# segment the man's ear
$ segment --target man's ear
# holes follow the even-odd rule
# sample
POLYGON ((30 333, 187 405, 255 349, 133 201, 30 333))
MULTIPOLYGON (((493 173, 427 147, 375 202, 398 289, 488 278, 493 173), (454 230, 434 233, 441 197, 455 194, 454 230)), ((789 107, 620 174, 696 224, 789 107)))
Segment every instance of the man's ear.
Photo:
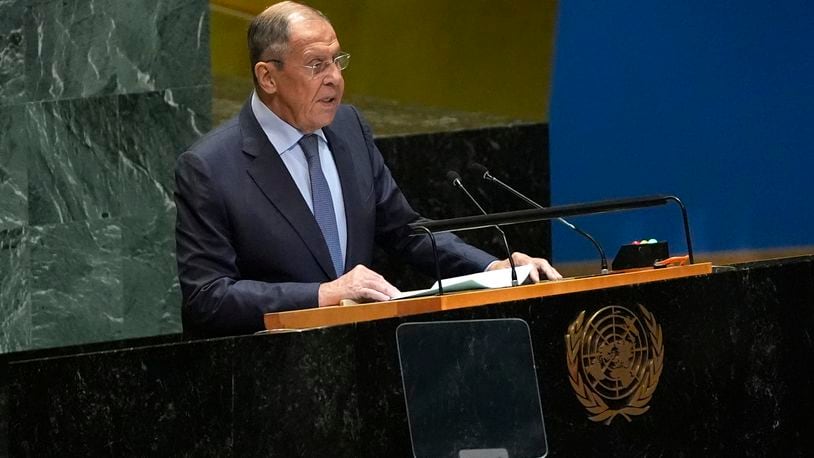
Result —
POLYGON ((276 93, 276 82, 275 73, 272 69, 273 63, 257 62, 254 67, 254 72, 258 87, 268 94, 272 94, 276 93))

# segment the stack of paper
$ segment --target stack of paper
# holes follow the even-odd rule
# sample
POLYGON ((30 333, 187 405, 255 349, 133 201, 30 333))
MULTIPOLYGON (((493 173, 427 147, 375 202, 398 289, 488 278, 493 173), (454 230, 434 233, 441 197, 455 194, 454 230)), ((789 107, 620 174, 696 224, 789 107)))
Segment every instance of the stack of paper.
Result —
MULTIPOLYGON (((442 283, 444 292, 499 288, 512 286, 511 281, 511 268, 506 268, 472 274, 444 279, 442 279, 442 283)), ((432 287, 427 289, 408 291, 402 292, 391 299, 401 299, 433 295, 438 293, 438 282, 435 282, 432 287)), ((516 266, 516 271, 518 284, 524 284, 529 276, 532 266, 530 265, 516 266)))

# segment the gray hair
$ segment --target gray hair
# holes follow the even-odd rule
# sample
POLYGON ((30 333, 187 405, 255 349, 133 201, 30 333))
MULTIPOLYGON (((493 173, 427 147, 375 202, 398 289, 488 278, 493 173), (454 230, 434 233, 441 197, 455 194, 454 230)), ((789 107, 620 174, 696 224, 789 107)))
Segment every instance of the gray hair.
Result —
MULTIPOLYGON (((300 14, 307 18, 318 18, 330 23, 327 17, 319 11, 309 6, 290 1, 283 1, 269 7, 253 19, 248 30, 248 47, 251 66, 251 72, 256 84, 256 77, 254 73, 255 64, 261 61, 273 59, 281 60, 288 51, 290 17, 295 14, 300 14)), ((278 68, 282 68, 282 63, 274 62, 278 68)))

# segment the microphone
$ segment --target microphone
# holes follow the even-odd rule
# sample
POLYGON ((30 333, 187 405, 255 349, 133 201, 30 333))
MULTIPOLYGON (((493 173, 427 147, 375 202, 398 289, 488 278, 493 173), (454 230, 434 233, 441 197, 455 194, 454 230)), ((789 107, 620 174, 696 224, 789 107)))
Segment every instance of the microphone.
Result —
MULTIPOLYGON (((471 163, 469 169, 481 175, 482 179, 492 182, 507 190, 533 207, 540 209, 544 207, 492 175, 490 173, 486 167, 478 163, 471 163)), ((600 244, 590 235, 565 219, 560 217, 557 220, 589 240, 594 245, 598 252, 601 260, 601 274, 608 274, 608 264, 606 255, 600 244)))
MULTIPOLYGON (((460 188, 479 210, 482 214, 487 215, 487 213, 477 201, 469 192, 463 184, 461 180, 461 176, 456 172, 451 170, 447 172, 447 177, 455 188, 460 188)), ((507 252, 511 270, 511 282, 512 286, 517 286, 518 282, 516 268, 508 242, 504 230, 498 225, 494 225, 493 227, 498 230, 501 235, 507 252)))

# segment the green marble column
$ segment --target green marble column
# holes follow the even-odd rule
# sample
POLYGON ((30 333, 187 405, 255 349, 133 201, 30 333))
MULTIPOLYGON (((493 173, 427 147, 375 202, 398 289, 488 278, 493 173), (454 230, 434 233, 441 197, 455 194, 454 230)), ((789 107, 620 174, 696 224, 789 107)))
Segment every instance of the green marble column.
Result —
POLYGON ((76 344, 180 331, 179 294, 175 276, 174 243, 173 165, 177 155, 210 127, 211 84, 208 42, 208 2, 201 0, 90 1, 12 0, 0 3, 0 247, 0 352, 76 344))

